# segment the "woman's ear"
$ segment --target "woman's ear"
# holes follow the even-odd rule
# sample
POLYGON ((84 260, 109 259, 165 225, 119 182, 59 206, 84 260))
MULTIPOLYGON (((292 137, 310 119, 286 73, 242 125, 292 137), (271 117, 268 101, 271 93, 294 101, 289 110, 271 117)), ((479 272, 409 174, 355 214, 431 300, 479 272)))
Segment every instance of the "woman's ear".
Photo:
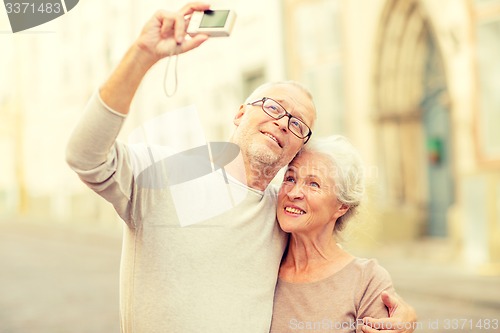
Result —
POLYGON ((337 217, 340 217, 347 213, 348 209, 349 211, 350 206, 345 204, 341 204, 341 205, 338 210, 339 216, 337 217))
POLYGON ((239 125, 241 122, 242 118, 245 113, 245 111, 246 109, 244 104, 241 104, 239 109, 235 116, 234 115, 233 121, 234 125, 239 126, 239 125))

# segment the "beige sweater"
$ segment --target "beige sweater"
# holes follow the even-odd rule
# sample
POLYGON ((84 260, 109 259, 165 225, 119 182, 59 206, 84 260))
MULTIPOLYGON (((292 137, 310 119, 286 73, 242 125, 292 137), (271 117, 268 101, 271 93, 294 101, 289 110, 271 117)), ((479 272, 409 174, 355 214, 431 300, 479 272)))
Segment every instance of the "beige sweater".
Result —
POLYGON ((264 192, 251 189, 231 179, 227 185, 219 172, 169 187, 162 174, 150 174, 151 182, 136 182, 136 176, 150 163, 151 151, 146 147, 132 147, 115 141, 125 119, 123 116, 106 107, 97 94, 90 100, 85 114, 73 133, 67 148, 67 160, 71 167, 88 186, 111 203, 124 222, 120 280, 120 299, 121 331, 128 333, 235 333, 268 333, 272 315, 272 304, 279 265, 287 239, 275 222, 276 188, 268 187, 264 192))
POLYGON ((320 333, 355 332, 361 332, 358 319, 368 316, 376 318, 384 318, 388 316, 387 310, 380 298, 381 291, 393 291, 392 283, 388 272, 373 260, 356 258, 336 274, 316 282, 308 283, 289 283, 279 279, 275 293, 275 297, 271 333, 308 332, 320 333))

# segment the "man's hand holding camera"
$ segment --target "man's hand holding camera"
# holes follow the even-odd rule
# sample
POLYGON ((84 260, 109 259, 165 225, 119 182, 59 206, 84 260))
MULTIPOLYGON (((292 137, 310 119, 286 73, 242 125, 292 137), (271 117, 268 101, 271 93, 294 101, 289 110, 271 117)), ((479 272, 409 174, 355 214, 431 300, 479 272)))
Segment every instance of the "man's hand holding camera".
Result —
POLYGON ((144 58, 145 64, 151 66, 160 59, 178 53, 184 53, 199 46, 208 39, 208 35, 199 34, 190 38, 185 38, 187 28, 191 14, 196 11, 203 11, 209 9, 210 5, 206 3, 197 2, 187 4, 179 12, 170 12, 162 10, 158 10, 150 20, 145 25, 139 37, 136 42, 137 47, 142 51, 145 51, 144 58))
POLYGON ((177 12, 171 12, 159 10, 154 15, 144 26, 139 37, 129 49, 115 70, 100 89, 100 97, 107 106, 116 111, 123 114, 128 114, 130 105, 139 85, 150 68, 159 60, 170 55, 184 53, 202 44, 208 37, 202 34, 186 39, 186 31, 191 13, 198 11, 203 11, 209 9, 210 5, 206 3, 194 2, 186 5, 177 12))

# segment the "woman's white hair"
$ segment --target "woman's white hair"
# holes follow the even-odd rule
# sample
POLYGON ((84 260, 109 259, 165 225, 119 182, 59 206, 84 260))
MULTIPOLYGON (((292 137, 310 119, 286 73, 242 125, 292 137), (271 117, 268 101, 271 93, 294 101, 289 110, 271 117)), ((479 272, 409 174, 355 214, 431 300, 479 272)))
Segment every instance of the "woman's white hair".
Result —
POLYGON ((335 135, 323 138, 313 138, 303 147, 299 153, 306 152, 319 153, 328 157, 333 164, 334 170, 331 170, 334 178, 336 195, 338 200, 349 207, 348 211, 336 221, 335 231, 341 231, 344 227, 347 220, 357 213, 357 208, 361 202, 365 192, 364 175, 364 166, 360 155, 356 148, 352 145, 346 137, 339 135, 335 135))

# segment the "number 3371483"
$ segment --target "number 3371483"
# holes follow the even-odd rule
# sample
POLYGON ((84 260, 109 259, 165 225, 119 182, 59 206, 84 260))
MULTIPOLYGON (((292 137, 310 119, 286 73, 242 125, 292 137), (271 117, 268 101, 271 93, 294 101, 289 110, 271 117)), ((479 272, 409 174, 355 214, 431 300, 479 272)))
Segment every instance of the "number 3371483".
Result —
POLYGON ((5 3, 7 14, 15 13, 13 14, 44 13, 50 14, 53 13, 58 14, 62 12, 62 8, 60 3, 36 3, 38 4, 32 3, 20 3, 5 3))

